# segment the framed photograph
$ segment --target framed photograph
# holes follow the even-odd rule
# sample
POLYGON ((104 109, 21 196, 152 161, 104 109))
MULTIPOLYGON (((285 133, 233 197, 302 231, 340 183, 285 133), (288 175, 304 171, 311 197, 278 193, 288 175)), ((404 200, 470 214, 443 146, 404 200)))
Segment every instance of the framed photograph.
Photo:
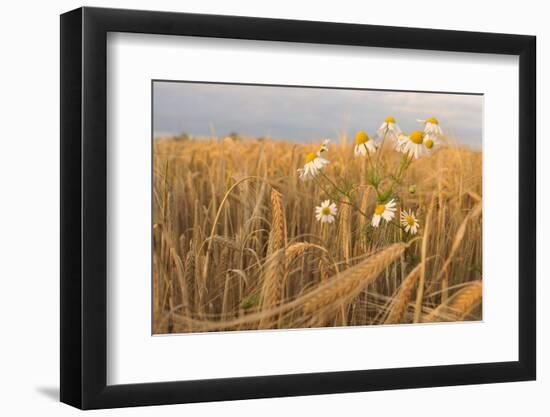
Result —
POLYGON ((241 17, 94 8, 84 7, 61 15, 61 401, 85 409, 534 380, 536 375, 535 258, 536 239, 535 36, 241 17))

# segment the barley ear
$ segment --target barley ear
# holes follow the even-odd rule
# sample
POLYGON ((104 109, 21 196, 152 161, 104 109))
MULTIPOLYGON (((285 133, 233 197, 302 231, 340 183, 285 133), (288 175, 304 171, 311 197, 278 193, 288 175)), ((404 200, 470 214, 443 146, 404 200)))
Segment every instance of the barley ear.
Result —
POLYGON ((421 269, 421 264, 418 264, 407 276, 400 286, 390 305, 390 310, 384 324, 392 324, 401 323, 406 311, 411 298, 412 291, 420 275, 421 269))
POLYGON ((271 229, 269 237, 268 250, 268 256, 276 251, 286 247, 286 221, 284 208, 281 194, 273 188, 271 194, 272 220, 271 229))
MULTIPOLYGON (((267 253, 267 260, 264 265, 263 282, 261 292, 261 309, 269 309, 278 305, 282 298, 282 282, 285 277, 285 259, 286 233, 286 222, 283 203, 281 194, 272 188, 271 195, 272 221, 267 253)), ((260 321, 260 328, 264 328, 269 325, 264 321, 260 321)))
POLYGON ((396 243, 375 254, 358 264, 329 279, 327 282, 323 283, 315 290, 305 296, 303 300, 303 309, 306 314, 314 314, 320 310, 331 310, 338 309, 341 305, 350 303, 356 297, 371 283, 376 279, 385 268, 398 258, 406 246, 402 243, 396 243))
POLYGON ((446 303, 440 305, 425 317, 424 321, 428 322, 449 321, 465 320, 474 309, 480 305, 482 298, 482 281, 473 281, 450 297, 446 303))

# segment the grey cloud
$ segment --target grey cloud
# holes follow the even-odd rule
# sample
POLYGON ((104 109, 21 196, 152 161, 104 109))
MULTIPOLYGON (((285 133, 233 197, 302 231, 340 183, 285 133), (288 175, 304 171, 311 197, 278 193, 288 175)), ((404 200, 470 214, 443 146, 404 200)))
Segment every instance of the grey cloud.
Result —
POLYGON ((372 135, 386 116, 393 115, 404 130, 408 131, 418 128, 417 118, 438 117, 443 128, 457 140, 475 147, 481 147, 483 104, 483 97, 478 95, 425 93, 334 89, 279 87, 175 82, 155 82, 153 91, 154 109, 153 120, 155 132, 174 133, 184 132, 196 135, 210 135, 212 128, 217 135, 223 135, 233 131, 254 136, 267 136, 299 141, 310 141, 325 137, 334 137, 339 133, 353 135, 356 130, 365 130, 372 135))

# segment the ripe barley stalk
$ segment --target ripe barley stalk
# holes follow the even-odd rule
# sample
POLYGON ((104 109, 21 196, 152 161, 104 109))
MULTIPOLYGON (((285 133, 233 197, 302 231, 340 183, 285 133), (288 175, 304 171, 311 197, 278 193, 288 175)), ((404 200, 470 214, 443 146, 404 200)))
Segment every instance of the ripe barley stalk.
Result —
POLYGON ((337 238, 340 246, 340 251, 342 259, 345 261, 346 265, 348 265, 351 257, 352 239, 351 232, 351 207, 349 203, 349 200, 346 196, 340 206, 339 215, 338 234, 337 238))
POLYGON ((392 299, 389 312, 383 324, 392 324, 401 323, 405 314, 411 297, 412 291, 421 273, 423 263, 420 263, 410 272, 402 283, 393 299, 392 299))
POLYGON ((414 323, 418 323, 421 319, 422 305, 423 302, 426 271, 426 261, 427 255, 428 239, 430 231, 430 223, 433 211, 434 203, 434 198, 432 198, 426 219, 426 224, 424 229, 424 233, 422 239, 421 253, 420 274, 420 278, 417 289, 415 308, 414 319, 414 323))
POLYGON ((402 243, 396 243, 377 253, 372 255, 362 262, 348 269, 336 276, 332 278, 326 283, 322 285, 304 300, 303 309, 305 314, 311 314, 319 310, 332 309, 343 304, 347 304, 380 275, 381 272, 397 258, 398 258, 406 246, 402 243))
MULTIPOLYGON (((282 297, 282 283, 285 273, 285 262, 286 230, 286 222, 284 208, 281 194, 273 189, 271 193, 272 222, 268 245, 267 256, 267 260, 264 266, 264 272, 261 294, 261 309, 268 309, 278 305, 282 297)), ((260 322, 260 329, 269 326, 265 320, 260 322)))
POLYGON ((481 281, 473 281, 457 292, 444 303, 440 305, 425 317, 425 322, 444 321, 449 321, 462 320, 466 319, 473 310, 480 305, 482 297, 482 285, 481 281))

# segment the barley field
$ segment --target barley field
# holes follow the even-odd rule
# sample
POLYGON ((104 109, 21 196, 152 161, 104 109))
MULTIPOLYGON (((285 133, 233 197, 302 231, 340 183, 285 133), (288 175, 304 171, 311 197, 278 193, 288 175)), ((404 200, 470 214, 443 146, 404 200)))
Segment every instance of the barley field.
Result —
POLYGON ((319 145, 257 138, 167 138, 154 140, 153 231, 153 330, 155 334, 196 332, 424 323, 430 322, 480 320, 482 315, 482 153, 448 141, 428 156, 407 160, 387 142, 367 159, 354 157, 355 140, 343 135, 330 143, 325 157, 331 161, 316 180, 302 181, 298 172, 304 165, 304 156, 316 151, 319 145), (396 222, 380 220, 379 226, 373 227, 373 214, 378 213, 381 198, 395 194, 396 222), (415 233, 407 232, 398 222, 402 209, 414 213, 415 233), (320 222, 315 214, 326 212, 317 208, 325 199, 334 203, 333 220, 320 222), (391 176, 371 174, 374 165, 379 172, 398 174, 391 176))

